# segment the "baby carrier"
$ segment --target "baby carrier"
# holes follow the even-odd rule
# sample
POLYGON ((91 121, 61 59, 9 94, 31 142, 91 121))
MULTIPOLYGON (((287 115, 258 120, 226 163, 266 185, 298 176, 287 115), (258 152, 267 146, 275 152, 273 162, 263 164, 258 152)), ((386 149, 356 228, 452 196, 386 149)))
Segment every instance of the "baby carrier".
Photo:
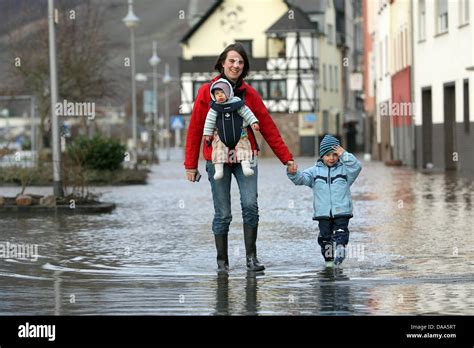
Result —
POLYGON ((216 126, 220 140, 230 149, 234 149, 240 139, 243 125, 243 117, 239 115, 238 111, 244 104, 244 100, 239 101, 234 103, 228 104, 221 104, 211 101, 211 108, 217 112, 216 122, 216 126))

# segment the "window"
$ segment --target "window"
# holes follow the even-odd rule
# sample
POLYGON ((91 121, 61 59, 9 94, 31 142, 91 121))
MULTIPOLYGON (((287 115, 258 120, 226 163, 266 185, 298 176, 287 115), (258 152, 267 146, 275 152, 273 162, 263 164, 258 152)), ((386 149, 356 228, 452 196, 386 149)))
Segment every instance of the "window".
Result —
POLYGON ((237 42, 241 43, 249 57, 252 57, 252 40, 240 40, 237 42))
POLYGON ((327 79, 326 64, 323 64, 323 90, 326 91, 327 89, 327 79))
POLYGON ((404 29, 405 37, 405 52, 406 56, 405 57, 405 61, 407 66, 411 64, 410 59, 410 48, 409 43, 408 28, 406 28, 404 29))
POLYGON ((323 133, 325 134, 329 133, 329 114, 327 110, 324 110, 323 113, 323 133))
POLYGON ((464 0, 464 22, 467 23, 468 23, 470 19, 469 14, 469 4, 470 0, 464 0))
POLYGON ((472 0, 460 0, 459 5, 459 10, 460 8, 459 15, 459 25, 463 25, 469 23, 469 2, 472 0))
POLYGON ((339 88, 338 77, 338 67, 336 66, 334 67, 335 71, 335 90, 337 93, 339 88))
POLYGON ((438 34, 443 33, 448 31, 448 4, 447 0, 437 0, 437 26, 438 34))
POLYGON ((401 62, 400 69, 404 69, 403 68, 405 65, 405 45, 404 34, 403 30, 400 34, 401 38, 401 62))
POLYGON ((425 0, 420 0, 419 2, 418 15, 419 22, 419 26, 418 31, 419 29, 419 36, 418 38, 421 42, 421 40, 425 40, 426 36, 426 7, 425 0))
POLYGON ((286 98, 286 81, 284 80, 274 80, 270 81, 270 99, 277 99, 277 100, 286 98))
POLYGON ((333 25, 331 24, 327 24, 327 39, 328 43, 332 45, 333 43, 333 25))
POLYGON ((379 58, 378 56, 379 64, 379 80, 382 80, 383 72, 383 41, 380 41, 379 44, 379 58))
POLYGON ((261 97, 263 100, 268 99, 268 81, 262 80, 254 80, 250 82, 250 84, 258 93, 261 97))
POLYGON ((354 24, 355 29, 354 30, 354 42, 355 50, 357 51, 361 51, 363 50, 362 37, 362 28, 360 22, 358 22, 354 24))
POLYGON ((194 81, 193 84, 193 100, 195 100, 197 96, 199 88, 204 84, 205 84, 205 81, 194 81))
POLYGON ((397 66, 397 71, 402 69, 401 68, 403 63, 402 62, 402 49, 403 45, 402 38, 402 34, 403 33, 399 32, 397 38, 398 40, 397 45, 399 45, 394 47, 397 47, 397 61, 398 59, 397 66))
POLYGON ((279 38, 269 38, 268 41, 268 58, 285 58, 286 56, 286 52, 285 39, 279 38))
POLYGON ((333 69, 332 65, 329 65, 329 89, 331 93, 333 90, 333 69))
POLYGON ((392 62, 394 69, 394 71, 398 71, 398 58, 400 50, 398 48, 397 50, 398 46, 397 36, 395 36, 392 40, 392 47, 394 48, 392 52, 393 52, 392 57, 392 62))
POLYGON ((468 133, 470 132, 470 120, 469 99, 469 81, 466 79, 463 84, 463 95, 464 115, 464 124, 465 132, 468 133))

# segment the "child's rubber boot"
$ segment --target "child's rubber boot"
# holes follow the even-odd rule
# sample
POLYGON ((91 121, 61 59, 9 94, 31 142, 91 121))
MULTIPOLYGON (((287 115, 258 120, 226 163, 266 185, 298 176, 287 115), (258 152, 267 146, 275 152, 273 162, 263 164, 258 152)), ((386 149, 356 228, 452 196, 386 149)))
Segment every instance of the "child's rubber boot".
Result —
POLYGON ((224 172, 224 164, 222 163, 215 163, 214 166, 215 169, 214 180, 219 180, 223 178, 224 172))
POLYGON ((254 174, 253 168, 252 170, 251 168, 250 161, 241 161, 241 165, 244 176, 250 176, 254 174))
POLYGON ((335 266, 339 266, 343 261, 345 258, 346 251, 343 245, 337 245, 335 253, 334 264, 335 266))

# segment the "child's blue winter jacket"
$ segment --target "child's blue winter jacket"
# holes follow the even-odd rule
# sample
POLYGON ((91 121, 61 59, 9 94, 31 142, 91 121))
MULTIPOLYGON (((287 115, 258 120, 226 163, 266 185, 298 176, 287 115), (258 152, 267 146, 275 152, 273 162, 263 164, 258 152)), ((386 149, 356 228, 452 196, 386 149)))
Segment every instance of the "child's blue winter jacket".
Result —
POLYGON ((332 217, 352 217, 352 200, 350 191, 350 187, 359 174, 362 168, 360 163, 355 156, 345 150, 334 166, 330 167, 326 166, 321 158, 319 159, 314 166, 307 169, 302 172, 299 171, 295 174, 287 174, 290 180, 296 185, 305 185, 313 188, 314 220, 325 219, 332 217))

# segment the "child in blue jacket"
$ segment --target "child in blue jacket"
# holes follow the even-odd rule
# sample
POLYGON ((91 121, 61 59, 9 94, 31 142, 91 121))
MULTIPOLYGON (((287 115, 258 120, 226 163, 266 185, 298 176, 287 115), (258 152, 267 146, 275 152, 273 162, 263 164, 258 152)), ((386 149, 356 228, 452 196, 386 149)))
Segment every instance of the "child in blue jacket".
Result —
POLYGON ((317 239, 327 266, 337 265, 341 264, 345 257, 345 247, 349 240, 349 232, 348 228, 349 220, 352 216, 352 201, 350 187, 358 176, 362 168, 360 163, 355 156, 343 149, 336 138, 328 134, 322 140, 320 146, 320 157, 314 166, 301 172, 296 168, 288 168, 287 174, 290 180, 296 185, 306 185, 313 189, 314 220, 318 220, 320 233, 317 239), (336 244, 335 252, 333 249, 336 244))

